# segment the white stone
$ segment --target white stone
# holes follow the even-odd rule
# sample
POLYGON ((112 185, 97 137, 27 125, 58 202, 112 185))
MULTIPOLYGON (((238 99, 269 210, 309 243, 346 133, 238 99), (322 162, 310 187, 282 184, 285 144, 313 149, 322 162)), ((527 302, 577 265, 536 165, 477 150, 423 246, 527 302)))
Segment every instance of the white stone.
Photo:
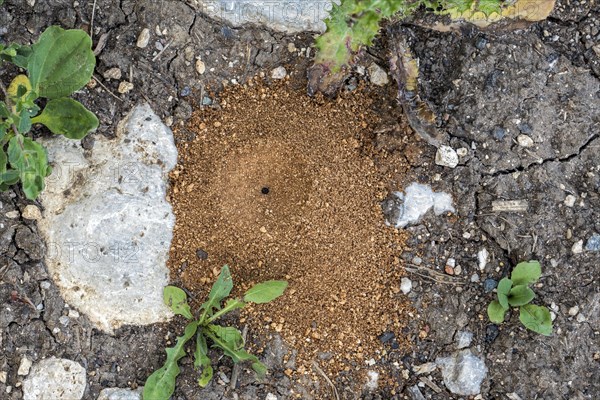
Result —
POLYGON ((19 212, 16 210, 12 210, 14 211, 10 211, 6 213, 5 212, 5 216, 10 219, 14 219, 19 218, 19 212))
POLYGON ((23 218, 31 220, 38 220, 42 218, 41 212, 39 208, 37 206, 33 205, 27 205, 24 209, 22 214, 23 218))
POLYGON ((384 86, 388 84, 389 80, 388 75, 385 70, 375 63, 373 63, 367 68, 368 74, 369 72, 370 81, 374 84, 378 86, 384 86))
POLYGON ((72 319, 76 319, 80 317, 80 313, 73 309, 70 309, 68 313, 68 317, 72 319))
POLYGON ((5 371, 0 371, 0 383, 6 384, 7 380, 7 372, 5 371))
POLYGON ((367 376, 368 380, 365 386, 367 390, 373 391, 377 389, 378 385, 379 373, 375 371, 370 370, 368 371, 367 372, 367 376))
POLYGON ((31 366, 32 366, 32 362, 33 361, 29 360, 25 355, 21 360, 18 368, 17 375, 22 376, 26 376, 29 374, 31 366))
POLYGON ((578 241, 574 243, 571 249, 573 254, 579 254, 583 252, 583 240, 578 240, 578 241))
POLYGON ((126 81, 121 81, 118 88, 118 92, 121 94, 125 94, 129 92, 134 89, 134 84, 130 82, 126 81))
POLYGON ((272 393, 268 393, 265 398, 265 400, 278 400, 277 396, 276 395, 272 393))
POLYGON ((408 294, 412 289, 412 282, 409 278, 405 277, 404 276, 401 280, 400 288, 403 294, 408 294))
POLYGON ((442 192, 433 192, 430 186, 417 183, 412 183, 405 189, 405 194, 400 192, 394 192, 394 196, 401 202, 393 211, 397 218, 395 221, 387 221, 394 224, 396 228, 403 228, 408 225, 418 222, 422 216, 426 214, 432 207, 436 216, 448 211, 455 212, 452 203, 452 198, 449 194, 442 192))
POLYGON ((148 28, 144 28, 140 33, 137 40, 136 46, 139 48, 145 48, 148 46, 150 38, 150 31, 148 28))
POLYGON ((470 346, 473 338, 473 334, 472 332, 464 331, 459 331, 456 336, 456 343, 457 349, 462 349, 470 346))
POLYGON ((531 137, 530 137, 526 135, 522 134, 517 137, 517 141, 520 146, 525 147, 531 147, 535 144, 534 143, 531 137))
POLYGON ((205 64, 202 60, 198 59, 195 64, 196 70, 199 74, 204 74, 206 69, 205 64))
POLYGON ((569 307, 568 313, 570 316, 574 316, 578 314, 579 312, 579 307, 576 305, 570 308, 569 307))
POLYGON ((97 400, 141 400, 142 398, 143 386, 135 390, 122 388, 107 388, 102 390, 98 396, 97 400))
POLYGON ((456 150, 458 156, 461 157, 466 157, 464 156, 468 155, 468 149, 464 147, 462 147, 456 150))
POLYGON ((305 31, 323 32, 325 28, 324 19, 328 17, 328 12, 331 8, 331 0, 318 1, 310 0, 297 1, 273 2, 246 0, 225 0, 221 1, 213 0, 197 0, 200 10, 213 18, 226 21, 236 27, 250 24, 254 25, 259 24, 274 30, 289 33, 293 33, 305 31))
POLYGON ((458 352, 449 357, 436 359, 436 362, 441 368, 444 384, 452 393, 463 396, 468 396, 480 394, 481 383, 487 374, 487 368, 483 360, 473 355, 469 349, 458 352))
POLYGON ((435 163, 438 165, 447 167, 451 168, 455 168, 458 164, 459 160, 458 156, 456 152, 452 147, 443 145, 438 148, 435 158, 435 163))
POLYGON ((282 65, 271 70, 271 74, 270 74, 272 79, 276 79, 278 80, 286 78, 287 72, 286 70, 282 65))
POLYGON ((478 263, 479 268, 482 272, 484 270, 489 260, 489 253, 487 249, 483 248, 477 253, 478 263))
POLYGON ((167 321, 171 314, 162 299, 162 291, 169 281, 166 264, 175 220, 171 206, 165 198, 169 171, 176 165, 177 153, 172 133, 152 111, 148 105, 139 105, 117 127, 115 140, 98 136, 89 158, 79 143, 58 136, 42 141, 55 165, 53 172, 46 180, 46 189, 40 197, 45 209, 45 215, 38 225, 48 247, 46 262, 49 272, 68 304, 88 316, 96 327, 109 333, 123 325, 141 325, 167 321))
POLYGON ((86 387, 86 371, 79 363, 65 359, 50 358, 41 361, 34 366, 29 375, 23 382, 23 400, 78 400, 82 398, 86 387))
POLYGON ((573 207, 576 201, 576 197, 572 195, 568 194, 570 195, 567 195, 564 201, 565 206, 569 207, 573 207))

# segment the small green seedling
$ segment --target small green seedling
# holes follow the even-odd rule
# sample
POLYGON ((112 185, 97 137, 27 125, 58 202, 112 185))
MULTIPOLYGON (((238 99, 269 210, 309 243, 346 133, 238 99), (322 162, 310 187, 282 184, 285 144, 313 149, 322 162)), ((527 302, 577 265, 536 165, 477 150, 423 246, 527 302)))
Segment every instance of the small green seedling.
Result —
POLYGON ((81 139, 89 132, 97 128, 98 119, 80 103, 68 97, 90 81, 95 65, 95 57, 91 48, 92 42, 88 34, 81 30, 65 30, 56 26, 51 26, 42 33, 37 42, 30 46, 12 44, 8 45, 0 44, 0 66, 5 62, 9 62, 27 71, 27 75, 17 75, 7 88, 0 80, 0 88, 5 100, 0 102, 0 190, 5 191, 11 185, 21 182, 25 194, 28 199, 35 199, 44 188, 45 179, 51 172, 45 148, 33 140, 30 130, 33 124, 38 123, 44 125, 53 133, 72 139, 81 139), (44 110, 40 108, 38 99, 46 99, 44 110))
POLYGON ((506 277, 498 282, 497 294, 498 299, 491 302, 487 310, 490 321, 497 324, 501 324, 504 320, 505 314, 509 307, 518 307, 520 313, 519 318, 521 322, 526 328, 543 335, 549 336, 552 332, 552 322, 549 310, 546 307, 529 304, 534 298, 535 294, 529 285, 534 283, 541 277, 541 266, 538 261, 520 262, 514 269, 510 279, 506 277))
POLYGON ((257 357, 247 352, 244 348, 244 340, 239 330, 234 327, 219 325, 215 323, 218 319, 233 310, 242 308, 248 303, 260 304, 269 302, 282 295, 287 287, 287 281, 268 281, 255 285, 246 292, 242 300, 231 298, 227 300, 221 309, 221 303, 231 292, 233 285, 229 267, 225 265, 211 290, 207 301, 201 305, 198 318, 194 317, 187 302, 187 297, 184 291, 176 287, 168 286, 164 289, 164 302, 177 315, 181 315, 190 321, 184 331, 184 335, 178 338, 175 346, 166 349, 167 357, 164 365, 147 378, 142 396, 146 400, 168 400, 174 392, 176 379, 180 372, 178 362, 185 354, 184 345, 196 335, 196 344, 194 354, 194 368, 202 370, 198 381, 199 387, 206 387, 212 378, 213 371, 208 353, 209 343, 215 348, 219 348, 235 363, 250 361, 253 369, 260 379, 266 375, 266 366, 259 361, 257 357))

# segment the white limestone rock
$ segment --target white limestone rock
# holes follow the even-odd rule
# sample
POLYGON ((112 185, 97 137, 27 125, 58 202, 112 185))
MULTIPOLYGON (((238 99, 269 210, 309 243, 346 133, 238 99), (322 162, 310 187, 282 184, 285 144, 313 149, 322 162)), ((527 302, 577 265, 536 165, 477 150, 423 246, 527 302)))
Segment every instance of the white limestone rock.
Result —
POLYGON ((79 400, 83 397, 86 386, 86 371, 79 363, 66 359, 59 359, 53 358, 45 359, 34 365, 28 377, 23 381, 23 400, 79 400))

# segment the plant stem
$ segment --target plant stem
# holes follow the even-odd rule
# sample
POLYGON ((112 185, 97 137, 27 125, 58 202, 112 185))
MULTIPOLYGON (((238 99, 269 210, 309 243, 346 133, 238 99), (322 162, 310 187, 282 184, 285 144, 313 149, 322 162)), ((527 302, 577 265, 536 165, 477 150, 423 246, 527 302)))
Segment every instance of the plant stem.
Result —
MULTIPOLYGON (((12 109, 12 103, 9 96, 6 88, 2 81, 0 79, 0 89, 3 93, 6 101, 6 104, 11 111, 12 109)), ((18 135, 19 133, 15 124, 11 124, 11 125, 15 135, 18 135)))

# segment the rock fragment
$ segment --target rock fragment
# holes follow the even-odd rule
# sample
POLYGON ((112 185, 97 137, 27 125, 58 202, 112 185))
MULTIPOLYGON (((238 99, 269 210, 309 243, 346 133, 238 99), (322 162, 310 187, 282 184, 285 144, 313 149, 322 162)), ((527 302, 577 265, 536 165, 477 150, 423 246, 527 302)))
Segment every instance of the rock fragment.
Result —
POLYGON ((376 63, 372 63, 367 69, 368 73, 369 73, 370 81, 374 84, 378 86, 384 86, 388 84, 389 80, 387 72, 378 65, 376 63))
POLYGON ((452 147, 443 145, 438 148, 435 158, 435 163, 438 165, 447 167, 451 168, 455 168, 459 162, 459 158, 457 153, 452 147))
POLYGON ((136 46, 139 48, 145 48, 148 46, 150 38, 150 31, 148 28, 144 28, 140 33, 137 40, 136 46))
POLYGON ((86 386, 86 371, 79 363, 66 359, 60 359, 52 357, 41 361, 32 368, 28 377, 23 381, 23 400, 79 400, 83 397, 86 386))
POLYGON ((287 74, 287 73, 286 69, 282 66, 281 66, 274 68, 271 72, 271 78, 273 79, 280 80, 285 78, 287 74))

